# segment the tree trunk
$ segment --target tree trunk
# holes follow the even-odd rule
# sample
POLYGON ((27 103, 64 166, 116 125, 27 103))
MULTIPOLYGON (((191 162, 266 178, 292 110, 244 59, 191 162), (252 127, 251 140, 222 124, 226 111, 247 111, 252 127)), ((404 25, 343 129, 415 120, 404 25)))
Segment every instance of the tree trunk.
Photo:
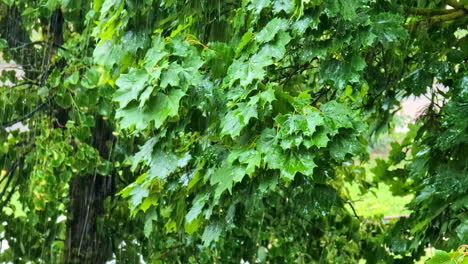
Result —
MULTIPOLYGON (((103 176, 95 174, 96 175, 79 176, 75 176, 71 182, 69 195, 70 199, 69 210, 69 219, 67 223, 67 235, 65 247, 64 264, 85 264, 89 263, 96 264, 105 263, 110 257, 112 253, 112 234, 106 234, 98 224, 99 217, 103 216, 105 212, 104 204, 106 197, 113 195, 115 187, 112 176, 103 176)), ((96 148, 104 159, 109 159, 110 154, 106 143, 112 142, 113 138, 111 128, 102 119, 98 119, 93 130, 93 147, 96 148)))
POLYGON ((66 264, 91 263, 96 264, 105 263, 111 255, 112 251, 110 236, 101 231, 98 225, 98 218, 104 214, 104 201, 108 193, 112 186, 111 178, 98 175, 90 175, 86 176, 76 176, 70 184, 70 190, 69 219, 67 223, 67 233, 64 260, 66 264))

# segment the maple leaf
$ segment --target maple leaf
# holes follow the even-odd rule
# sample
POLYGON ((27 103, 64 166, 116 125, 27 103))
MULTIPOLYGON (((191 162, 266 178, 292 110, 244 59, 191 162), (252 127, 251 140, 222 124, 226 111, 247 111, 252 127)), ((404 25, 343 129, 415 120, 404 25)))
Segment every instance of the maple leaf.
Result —
POLYGON ((149 124, 153 121, 156 128, 161 127, 167 118, 176 116, 178 113, 180 99, 186 94, 178 89, 172 89, 168 95, 160 93, 155 97, 151 98, 143 109, 140 109, 136 103, 129 104, 127 107, 118 109, 116 113, 116 118, 121 118, 120 122, 121 128, 129 128, 133 126, 138 130, 142 130, 148 127, 149 124))
POLYGON ((227 190, 231 193, 232 185, 238 182, 241 182, 246 173, 245 172, 245 168, 240 166, 230 165, 224 165, 216 170, 213 174, 210 179, 210 185, 216 185, 216 188, 214 196, 215 200, 219 199, 222 193, 227 190))
POLYGON ((113 97, 114 101, 120 102, 120 108, 125 108, 130 101, 137 99, 140 93, 145 87, 146 82, 148 79, 148 74, 145 70, 132 68, 127 74, 123 74, 116 80, 116 84, 119 88, 115 93, 113 97))

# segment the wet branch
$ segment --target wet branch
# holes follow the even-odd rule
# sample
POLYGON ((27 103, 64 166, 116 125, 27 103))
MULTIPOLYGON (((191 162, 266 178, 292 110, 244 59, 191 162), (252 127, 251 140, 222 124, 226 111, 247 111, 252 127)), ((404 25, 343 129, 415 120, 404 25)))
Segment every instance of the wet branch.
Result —
MULTIPOLYGON (((16 188, 20 183, 21 181, 21 177, 23 173, 24 162, 25 156, 30 152, 28 152, 22 156, 19 160, 19 162, 17 161, 14 166, 10 171, 9 183, 11 180, 16 169, 17 168, 19 167, 19 171, 17 179, 14 186, 12 188, 5 200, 1 201, 1 205, 0 208, 3 208, 10 200, 15 192, 16 188)), ((7 184, 2 192, 1 197, 4 197, 4 195, 6 191, 9 184, 8 182, 7 184)))
MULTIPOLYGON (((13 165, 11 169, 10 169, 2 180, 3 181, 4 179, 8 179, 0 195, 0 197, 5 197, 5 192, 6 194, 7 190, 13 179, 13 176, 15 171, 18 166, 18 162, 16 161, 13 165)), ((14 187, 13 189, 9 194, 6 199, 2 201, 0 208, 3 208, 8 202, 11 198, 13 191, 14 193, 14 187)))
POLYGON ((421 16, 426 16, 427 18, 405 26, 406 27, 411 27, 421 22, 428 22, 432 24, 448 21, 452 21, 461 18, 465 17, 467 15, 468 11, 461 3, 455 0, 447 0, 446 4, 452 8, 448 9, 438 8, 417 8, 411 7, 405 8, 405 12, 410 15, 421 16))
POLYGON ((446 4, 449 4, 447 5, 454 7, 452 8, 460 9, 464 7, 462 3, 461 3, 456 0, 446 0, 446 4))
POLYGON ((466 14, 465 10, 461 9, 455 12, 449 13, 449 14, 433 16, 430 19, 430 21, 435 23, 440 22, 452 20, 456 19, 465 15, 467 15, 466 14))
POLYGON ((52 42, 53 43, 51 43, 44 41, 33 41, 35 42, 25 43, 25 44, 10 48, 11 50, 15 50, 25 48, 30 46, 37 45, 43 46, 43 47, 48 45, 52 45, 52 47, 61 49, 65 51, 68 51, 68 49, 67 49, 62 46, 52 42))
POLYGON ((34 86, 40 86, 40 84, 35 82, 29 81, 21 83, 11 86, 8 86, 8 88, 15 88, 17 87, 29 85, 34 86))
POLYGON ((414 15, 427 16, 440 15, 449 14, 457 11, 457 9, 449 9, 429 8, 411 8, 411 7, 405 9, 406 13, 414 15))
POLYGON ((50 103, 50 99, 51 99, 55 96, 53 96, 47 100, 46 101, 35 108, 30 112, 23 116, 18 118, 1 124, 0 126, 3 130, 4 129, 13 125, 19 122, 21 122, 28 119, 32 117, 38 112, 44 108, 44 107, 50 103))
POLYGON ((360 220, 360 218, 357 214, 355 209, 352 203, 350 202, 352 201, 345 201, 345 203, 349 205, 351 208, 355 217, 360 220))

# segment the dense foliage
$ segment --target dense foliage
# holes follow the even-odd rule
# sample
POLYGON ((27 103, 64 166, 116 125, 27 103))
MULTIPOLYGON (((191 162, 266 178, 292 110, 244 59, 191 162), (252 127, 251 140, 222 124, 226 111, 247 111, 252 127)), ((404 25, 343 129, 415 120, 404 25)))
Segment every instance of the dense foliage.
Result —
POLYGON ((0 255, 0 261, 20 263, 104 263, 112 258, 122 263, 230 263, 354 263, 364 258, 369 263, 411 263, 420 257, 429 244, 450 251, 468 240, 468 118, 468 73, 467 2, 454 0, 410 1, 384 0, 272 0, 215 1, 99 0, 4 0, 0 4, 0 46, 4 60, 16 64, 25 74, 3 69, 0 91, 0 132, 1 196, 0 239, 6 240, 11 248, 0 255), (350 182, 359 186, 364 193, 372 184, 389 183, 395 195, 414 193, 410 216, 388 226, 356 215, 344 185, 350 182), (392 130, 392 119, 404 97, 426 95, 432 102, 402 142, 394 142, 388 160, 377 160, 372 183, 362 167, 369 159, 368 146, 378 135, 392 130), (20 121, 28 127, 27 131, 12 130, 10 126, 20 121))

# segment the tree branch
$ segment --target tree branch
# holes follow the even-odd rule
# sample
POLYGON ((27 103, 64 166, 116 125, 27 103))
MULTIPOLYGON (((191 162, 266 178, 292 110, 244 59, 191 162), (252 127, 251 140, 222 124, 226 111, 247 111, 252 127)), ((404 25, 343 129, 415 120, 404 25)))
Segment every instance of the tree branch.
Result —
POLYGON ((17 163, 18 162, 15 162, 10 170, 8 170, 8 171, 2 179, 0 179, 0 184, 6 179, 7 179, 12 172, 16 169, 17 163))
POLYGON ((440 15, 448 14, 458 11, 455 9, 448 9, 428 8, 415 8, 409 7, 411 8, 405 8, 406 13, 413 15, 427 16, 440 15))
POLYGON ((40 86, 40 84, 32 81, 27 81, 25 82, 19 83, 15 85, 11 86, 8 86, 8 88, 14 88, 27 85, 40 86))
POLYGON ((351 202, 352 201, 347 200, 349 201, 345 201, 345 203, 349 205, 351 208, 355 217, 359 220, 360 220, 360 218, 357 214, 353 205, 351 202))
POLYGON ((61 49, 65 51, 68 51, 68 49, 67 49, 62 46, 55 43, 49 43, 45 41, 33 41, 35 42, 25 43, 25 44, 10 48, 12 50, 14 50, 29 47, 27 46, 38 45, 43 46, 43 47, 47 45, 48 44, 52 45, 52 47, 61 49))
POLYGON ((463 16, 466 14, 464 10, 460 9, 455 12, 453 12, 449 14, 433 16, 430 19, 430 21, 434 23, 446 21, 455 19, 463 16))
POLYGON ((12 188, 8 195, 7 195, 5 200, 1 201, 1 205, 0 208, 3 208, 10 200, 15 192, 16 188, 20 183, 23 172, 24 161, 25 157, 29 152, 25 154, 19 159, 20 160, 15 162, 14 166, 10 170, 10 174, 11 174, 7 183, 3 191, 2 192, 1 197, 3 198, 10 183, 13 177, 13 175, 17 167, 18 168, 19 167, 18 177, 15 184, 12 188))
POLYGON ((429 16, 428 18, 404 25, 404 27, 410 30, 414 29, 417 26, 422 22, 425 22, 426 26, 430 27, 431 26, 438 23, 443 22, 450 21, 456 23, 456 24, 461 23, 461 24, 466 23, 467 14, 467 10, 463 9, 452 9, 456 11, 447 14, 441 15, 429 16))
MULTIPOLYGON (((0 197, 4 197, 5 194, 13 178, 14 173, 18 165, 18 162, 15 162, 12 167, 7 173, 3 179, 1 180, 8 178, 8 179, 0 196, 0 197)), ((3 204, 6 204, 6 201, 9 199, 7 198, 4 203, 3 201, 2 202, 2 206, 3 208, 3 204)))
POLYGON ((450 7, 451 6, 456 9, 462 9, 464 7, 462 3, 461 3, 456 0, 446 0, 446 5, 447 3, 450 7))
POLYGON ((54 95, 43 103, 38 106, 30 112, 23 116, 19 118, 1 124, 0 126, 3 130, 4 129, 15 124, 19 122, 21 122, 32 117, 33 116, 43 108, 50 103, 50 100, 56 95, 54 95))

